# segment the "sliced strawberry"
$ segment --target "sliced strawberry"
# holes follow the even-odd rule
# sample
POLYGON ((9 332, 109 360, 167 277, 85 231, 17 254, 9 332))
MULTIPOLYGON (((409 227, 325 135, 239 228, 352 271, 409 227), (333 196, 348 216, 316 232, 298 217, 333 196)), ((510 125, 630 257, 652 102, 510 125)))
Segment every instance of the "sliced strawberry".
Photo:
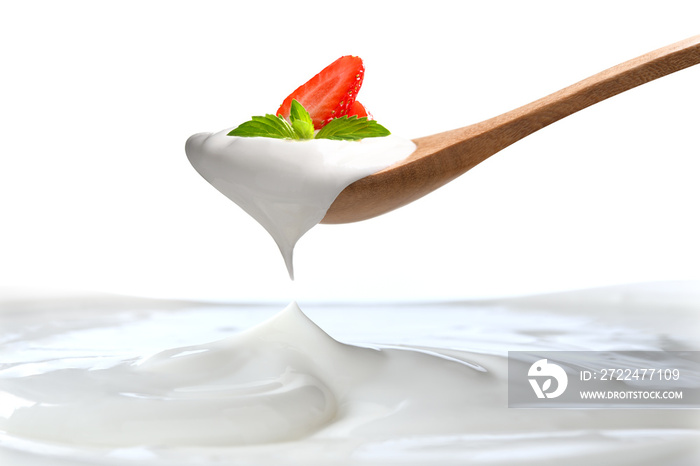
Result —
POLYGON ((371 120, 372 116, 366 109, 359 101, 355 100, 348 110, 347 115, 350 116, 356 115, 359 118, 366 117, 371 120))
POLYGON ((346 115, 353 104, 357 93, 361 87, 364 75, 364 68, 361 58, 353 56, 343 56, 333 62, 312 78, 293 92, 284 101, 276 113, 288 119, 293 98, 299 101, 309 113, 316 129, 319 129, 332 119, 346 115))

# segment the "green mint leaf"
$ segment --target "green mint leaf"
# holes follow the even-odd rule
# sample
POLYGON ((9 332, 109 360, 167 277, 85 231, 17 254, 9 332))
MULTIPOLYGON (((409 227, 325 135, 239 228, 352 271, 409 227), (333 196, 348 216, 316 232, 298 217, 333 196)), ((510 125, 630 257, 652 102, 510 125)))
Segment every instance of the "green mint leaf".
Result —
POLYGON ((297 139, 299 138, 290 124, 283 117, 267 114, 264 117, 260 116, 255 116, 249 121, 243 123, 228 133, 228 136, 253 137, 266 137, 282 139, 297 139))
POLYGON ((292 120, 292 126, 295 133, 299 139, 314 139, 314 124, 298 119, 294 119, 296 120, 292 120))
POLYGON ((307 110, 303 106, 302 104, 295 99, 293 99, 291 103, 290 112, 290 119, 292 123, 296 120, 300 120, 309 123, 313 125, 313 122, 307 110))
POLYGON ((295 99, 293 99, 291 104, 290 113, 290 118, 293 128, 299 139, 314 139, 314 127, 313 122, 309 114, 303 106, 295 99))
POLYGON ((370 120, 366 117, 358 118, 355 116, 348 117, 345 116, 331 120, 315 135, 315 139, 356 140, 373 137, 380 137, 387 136, 391 134, 386 128, 380 125, 374 120, 370 120))

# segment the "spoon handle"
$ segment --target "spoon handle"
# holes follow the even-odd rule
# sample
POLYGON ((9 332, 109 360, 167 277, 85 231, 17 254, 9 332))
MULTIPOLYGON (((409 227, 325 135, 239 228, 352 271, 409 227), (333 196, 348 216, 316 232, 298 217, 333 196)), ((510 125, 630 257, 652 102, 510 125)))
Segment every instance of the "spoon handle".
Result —
POLYGON ((433 150, 441 150, 433 145, 437 143, 444 149, 451 148, 445 156, 455 157, 459 160, 454 167, 458 176, 502 149, 546 126, 594 104, 643 84, 683 69, 700 63, 700 34, 670 45, 615 66, 538 100, 509 112, 477 124, 416 140, 417 145, 431 145, 433 150))
POLYGON ((347 187, 336 199, 321 223, 346 223, 367 219, 390 211, 412 202, 451 181, 504 148, 544 127, 578 111, 640 85, 680 70, 700 63, 700 34, 654 51, 608 69, 552 94, 524 106, 477 124, 416 139, 416 150, 406 159, 373 175, 361 179, 347 187))

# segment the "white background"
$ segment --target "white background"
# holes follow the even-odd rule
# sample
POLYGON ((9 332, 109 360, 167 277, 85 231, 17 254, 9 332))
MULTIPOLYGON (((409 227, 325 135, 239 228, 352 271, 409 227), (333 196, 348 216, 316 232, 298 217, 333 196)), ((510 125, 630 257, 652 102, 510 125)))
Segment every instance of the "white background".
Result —
POLYGON ((256 114, 275 111, 286 95, 336 58, 350 53, 364 58, 367 73, 359 98, 380 122, 397 134, 413 138, 475 123, 527 103, 616 64, 700 32, 700 4, 695 1, 564 2, 374 1, 347 2, 97 1, 33 1, 0 3, 0 286, 92 290, 148 296, 244 300, 381 300, 448 299, 525 294, 612 284, 666 280, 700 280, 698 203, 700 190, 700 66, 660 79, 573 115, 513 145, 440 190, 411 205, 377 219, 350 225, 316 227, 300 240, 295 253, 296 282, 290 282, 277 248, 261 227, 207 183, 190 166, 182 149, 189 134, 232 127, 256 114))

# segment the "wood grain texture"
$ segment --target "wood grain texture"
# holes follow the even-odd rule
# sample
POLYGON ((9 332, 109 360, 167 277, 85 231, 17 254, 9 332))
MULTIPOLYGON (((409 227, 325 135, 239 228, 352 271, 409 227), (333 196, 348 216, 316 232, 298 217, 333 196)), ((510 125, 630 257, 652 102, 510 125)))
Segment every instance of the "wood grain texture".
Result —
POLYGON ((506 147, 544 127, 578 111, 635 87, 691 66, 700 63, 700 35, 662 48, 608 69, 541 99, 491 119, 469 126, 413 140, 417 146, 416 151, 402 162, 351 184, 338 196, 326 214, 321 223, 346 223, 364 220, 383 214, 412 202, 449 182, 506 147))

